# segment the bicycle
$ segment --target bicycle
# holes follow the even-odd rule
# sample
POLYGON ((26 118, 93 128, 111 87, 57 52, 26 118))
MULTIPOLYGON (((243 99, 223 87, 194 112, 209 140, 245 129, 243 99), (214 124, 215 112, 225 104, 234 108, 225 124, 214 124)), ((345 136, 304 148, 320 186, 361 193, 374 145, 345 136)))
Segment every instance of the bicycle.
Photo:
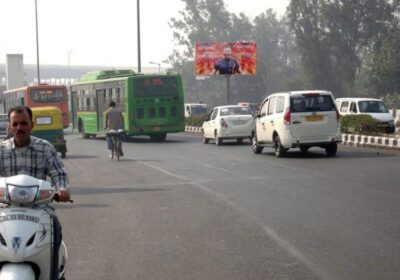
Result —
POLYGON ((124 131, 123 129, 119 129, 117 130, 111 130, 107 131, 106 135, 110 138, 111 142, 111 159, 113 159, 115 155, 117 159, 119 162, 120 156, 122 156, 122 150, 121 137, 124 133, 124 131))

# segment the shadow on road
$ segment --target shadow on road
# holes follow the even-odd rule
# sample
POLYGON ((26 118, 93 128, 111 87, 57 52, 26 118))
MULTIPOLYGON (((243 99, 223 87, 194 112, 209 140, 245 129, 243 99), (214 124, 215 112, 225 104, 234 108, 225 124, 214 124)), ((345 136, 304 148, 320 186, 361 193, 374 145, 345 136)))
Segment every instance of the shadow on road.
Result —
POLYGON ((88 188, 82 187, 71 187, 71 192, 75 195, 85 195, 102 194, 121 193, 125 193, 146 192, 154 192, 169 191, 168 189, 160 188, 140 188, 118 187, 86 187, 88 188))
POLYGON ((101 156, 91 155, 81 155, 73 154, 71 155, 67 154, 65 158, 62 160, 75 159, 87 159, 94 158, 98 158, 101 156))
MULTIPOLYGON (((294 151, 289 150, 283 158, 298 159, 302 159, 306 158, 313 159, 324 159, 331 160, 349 158, 367 158, 388 157, 395 157, 396 155, 389 152, 383 151, 375 151, 371 150, 363 151, 353 151, 355 150, 349 151, 338 151, 335 157, 331 157, 327 156, 324 150, 320 149, 321 150, 315 149, 316 150, 311 150, 306 153, 302 153, 301 151, 293 150, 294 151)), ((263 154, 274 157, 276 156, 272 150, 267 152, 263 152, 263 154)))

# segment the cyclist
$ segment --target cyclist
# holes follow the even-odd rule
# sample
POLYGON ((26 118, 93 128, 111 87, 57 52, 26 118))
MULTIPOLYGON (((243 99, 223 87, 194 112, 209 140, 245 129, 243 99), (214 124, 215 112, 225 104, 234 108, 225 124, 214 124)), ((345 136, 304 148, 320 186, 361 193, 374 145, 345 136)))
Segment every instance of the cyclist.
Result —
MULTIPOLYGON (((115 102, 111 101, 109 104, 109 107, 106 111, 106 125, 105 129, 118 131, 118 129, 124 129, 124 119, 121 111, 115 108, 116 106, 115 102)), ((111 141, 112 141, 110 137, 108 136, 106 137, 108 149, 110 150, 110 158, 112 158, 112 153, 111 148, 112 150, 111 141)), ((121 143, 120 148, 120 156, 123 156, 122 145, 121 143)), ((121 141, 121 136, 123 135, 119 135, 121 141)))

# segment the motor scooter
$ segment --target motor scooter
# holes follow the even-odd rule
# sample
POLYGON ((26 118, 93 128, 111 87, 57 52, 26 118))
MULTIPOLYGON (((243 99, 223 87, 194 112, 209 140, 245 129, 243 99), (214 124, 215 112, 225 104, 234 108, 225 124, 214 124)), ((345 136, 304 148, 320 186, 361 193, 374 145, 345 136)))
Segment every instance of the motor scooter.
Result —
MULTIPOLYGON (((27 175, 16 175, 16 176, 0 178, 0 280, 52 280, 51 275, 52 271, 54 238, 53 221, 51 209, 47 204, 52 201, 56 192, 52 185, 48 181, 37 179, 27 175)), ((67 247, 62 241, 59 252, 59 265, 58 280, 66 279, 64 277, 67 260, 67 247)))

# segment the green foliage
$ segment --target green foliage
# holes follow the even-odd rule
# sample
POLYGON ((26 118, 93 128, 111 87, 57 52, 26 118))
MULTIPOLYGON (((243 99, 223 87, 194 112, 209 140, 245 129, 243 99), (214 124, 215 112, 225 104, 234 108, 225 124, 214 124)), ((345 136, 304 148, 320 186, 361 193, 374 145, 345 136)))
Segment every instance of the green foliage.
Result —
POLYGON ((376 125, 377 123, 375 119, 372 116, 364 114, 359 114, 361 115, 351 115, 341 116, 340 120, 342 132, 346 133, 365 134, 375 134, 379 131, 376 125))
POLYGON ((302 60, 302 64, 312 85, 332 90, 338 96, 345 95, 352 96, 357 72, 361 67, 363 52, 370 47, 376 35, 377 22, 391 20, 392 7, 389 2, 380 0, 358 1, 338 0, 334 1, 326 0, 298 1, 292 0, 289 6, 288 15, 290 26, 295 33, 296 41, 302 60))
POLYGON ((204 121, 206 120, 207 116, 208 115, 195 115, 185 118, 185 122, 187 126, 201 127, 204 121))
POLYGON ((196 42, 257 41, 257 76, 243 76, 237 75, 230 80, 230 97, 233 104, 239 101, 258 102, 270 93, 285 90, 295 90, 315 88, 331 90, 336 97, 347 96, 369 96, 378 97, 384 94, 393 93, 396 83, 400 89, 400 69, 395 67, 400 58, 400 36, 400 9, 399 0, 361 0, 357 1, 341 0, 309 0, 305 1, 291 0, 286 15, 280 19, 272 9, 262 11, 252 19, 243 14, 237 15, 228 11, 223 0, 182 0, 184 7, 177 17, 171 19, 169 24, 173 32, 175 42, 178 47, 166 61, 172 64, 173 70, 181 74, 184 82, 185 98, 189 103, 202 101, 208 104, 223 105, 226 99, 226 77, 211 77, 205 80, 196 80, 194 73, 194 48, 196 42))
POLYGON ((398 24, 393 28, 397 28, 397 30, 394 30, 377 45, 375 52, 371 55, 371 59, 367 62, 367 72, 368 70, 370 84, 373 85, 380 94, 395 91, 395 86, 400 84, 400 70, 397 66, 400 61, 400 52, 398 51, 400 48, 400 40, 399 36, 395 36, 395 34, 400 34, 400 27, 398 24))

